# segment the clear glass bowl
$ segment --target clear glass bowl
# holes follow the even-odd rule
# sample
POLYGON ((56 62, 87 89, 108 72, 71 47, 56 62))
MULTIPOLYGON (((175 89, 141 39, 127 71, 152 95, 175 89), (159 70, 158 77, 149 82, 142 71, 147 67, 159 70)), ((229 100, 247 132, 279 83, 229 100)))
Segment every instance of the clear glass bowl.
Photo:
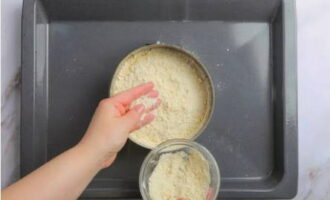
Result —
POLYGON ((151 200, 149 193, 149 179, 159 160, 161 155, 165 153, 173 153, 181 151, 187 152, 191 149, 196 150, 201 153, 204 158, 208 161, 211 181, 210 182, 207 200, 215 200, 218 194, 220 185, 220 172, 216 161, 210 152, 206 148, 199 144, 190 140, 182 139, 173 139, 165 142, 159 145, 148 154, 143 163, 140 170, 139 179, 139 185, 140 191, 144 200, 151 200))

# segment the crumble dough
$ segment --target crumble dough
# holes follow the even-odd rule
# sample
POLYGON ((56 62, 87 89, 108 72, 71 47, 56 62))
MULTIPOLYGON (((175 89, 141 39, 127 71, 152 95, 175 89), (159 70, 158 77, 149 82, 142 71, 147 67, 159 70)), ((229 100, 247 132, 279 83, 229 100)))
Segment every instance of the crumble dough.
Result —
POLYGON ((149 179, 149 190, 150 198, 154 200, 176 200, 180 199, 189 200, 204 200, 206 199, 210 182, 210 175, 208 162, 204 158, 201 154, 195 150, 191 150, 187 153, 183 151, 172 153, 162 154, 156 166, 149 179))
POLYGON ((159 108, 153 111, 156 116, 155 120, 148 125, 132 133, 129 137, 134 141, 147 147, 152 148, 169 139, 180 138, 190 139, 200 130, 208 115, 210 102, 209 85, 205 84, 206 75, 198 69, 197 63, 185 54, 173 49, 164 48, 157 48, 149 49, 135 53, 124 60, 119 67, 113 82, 111 89, 113 94, 126 90, 145 82, 152 81, 159 92, 162 103, 159 108))

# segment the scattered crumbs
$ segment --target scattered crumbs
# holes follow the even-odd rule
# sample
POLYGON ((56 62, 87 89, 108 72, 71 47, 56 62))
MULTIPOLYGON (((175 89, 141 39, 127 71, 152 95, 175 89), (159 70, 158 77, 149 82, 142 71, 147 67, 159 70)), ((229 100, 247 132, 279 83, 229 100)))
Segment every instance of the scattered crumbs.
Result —
POLYGON ((225 65, 223 63, 219 64, 219 63, 215 65, 218 67, 223 67, 225 65))
POLYGON ((219 81, 219 82, 215 84, 216 89, 219 91, 221 91, 226 88, 226 84, 223 82, 219 81))

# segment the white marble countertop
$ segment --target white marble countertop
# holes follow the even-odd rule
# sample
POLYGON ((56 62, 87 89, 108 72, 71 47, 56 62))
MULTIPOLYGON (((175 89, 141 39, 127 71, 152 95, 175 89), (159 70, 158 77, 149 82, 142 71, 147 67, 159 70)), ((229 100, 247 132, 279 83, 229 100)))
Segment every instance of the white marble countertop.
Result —
MULTIPOLYGON (((297 0, 298 34, 298 95, 299 103, 298 107, 299 111, 299 181, 298 194, 294 199, 305 200, 326 200, 330 199, 330 87, 330 27, 330 0, 297 0)), ((20 69, 20 34, 22 0, 2 0, 2 39, 2 53, 1 98, 2 102, 1 107, 2 114, 1 129, 1 174, 2 172, 1 184, 2 188, 18 179, 19 175, 19 127, 20 97, 19 93, 20 87, 19 79, 20 69)))

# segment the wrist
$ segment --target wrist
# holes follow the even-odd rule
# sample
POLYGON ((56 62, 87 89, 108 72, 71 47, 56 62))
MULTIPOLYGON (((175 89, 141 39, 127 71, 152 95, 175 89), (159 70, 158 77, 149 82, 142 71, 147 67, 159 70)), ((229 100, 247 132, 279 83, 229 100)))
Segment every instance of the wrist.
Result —
POLYGON ((102 168, 106 168, 110 166, 114 161, 116 158, 117 154, 116 153, 112 153, 110 154, 109 154, 107 158, 103 163, 102 168))
POLYGON ((94 166, 99 170, 101 170, 104 162, 106 160, 106 156, 103 152, 98 150, 97 148, 92 148, 94 147, 84 142, 80 142, 72 148, 79 153, 78 154, 83 156, 84 158, 89 160, 89 162, 93 163, 94 166))
POLYGON ((83 140, 82 140, 73 148, 77 149, 80 153, 81 155, 85 155, 84 156, 93 158, 94 162, 96 162, 100 168, 100 170, 108 167, 112 164, 115 159, 117 155, 117 152, 109 152, 108 149, 103 149, 101 146, 89 144, 87 141, 83 140))

